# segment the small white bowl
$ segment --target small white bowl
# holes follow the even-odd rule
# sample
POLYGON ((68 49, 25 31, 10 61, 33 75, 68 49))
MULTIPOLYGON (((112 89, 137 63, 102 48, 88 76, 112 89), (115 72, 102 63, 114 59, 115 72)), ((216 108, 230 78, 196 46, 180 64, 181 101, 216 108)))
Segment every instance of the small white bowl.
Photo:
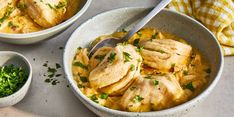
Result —
POLYGON ((92 101, 83 94, 79 89, 76 82, 73 78, 72 71, 72 62, 76 53, 77 47, 86 47, 96 38, 102 35, 106 35, 122 29, 128 26, 127 29, 130 29, 137 20, 139 20, 147 14, 151 10, 147 8, 122 8, 103 13, 94 17, 83 24, 74 32, 68 41, 65 48, 63 61, 66 77, 74 93, 84 104, 86 106, 95 113, 100 116, 108 117, 117 116, 124 116, 133 117, 137 116, 152 117, 157 117, 180 116, 188 111, 193 107, 206 98, 214 88, 220 78, 223 68, 223 57, 220 45, 213 34, 206 28, 201 24, 195 20, 185 15, 175 12, 167 10, 163 10, 144 27, 153 27, 158 29, 164 32, 168 32, 173 34, 186 40, 191 45, 199 50, 211 64, 211 79, 207 88, 200 94, 194 98, 184 103, 174 107, 158 111, 146 112, 127 112, 115 110, 110 109, 102 106, 92 101))
POLYGON ((50 39, 48 38, 56 34, 57 34, 65 29, 73 23, 87 10, 90 5, 92 1, 93 0, 78 0, 81 1, 79 10, 77 12, 74 16, 63 22, 57 25, 47 29, 41 31, 29 33, 23 34, 14 34, 0 33, 0 41, 13 44, 17 44, 22 45, 31 44, 42 41, 43 40, 50 39))
POLYGON ((26 82, 25 83, 19 90, 12 94, 8 96, 0 98, 0 108, 3 107, 5 107, 13 105, 17 103, 23 99, 28 91, 29 88, 31 83, 32 77, 32 69, 31 65, 27 59, 21 54, 16 52, 8 51, 0 51, 0 66, 3 66, 12 64, 16 66, 22 66, 22 68, 26 70, 28 73, 29 74, 26 82))

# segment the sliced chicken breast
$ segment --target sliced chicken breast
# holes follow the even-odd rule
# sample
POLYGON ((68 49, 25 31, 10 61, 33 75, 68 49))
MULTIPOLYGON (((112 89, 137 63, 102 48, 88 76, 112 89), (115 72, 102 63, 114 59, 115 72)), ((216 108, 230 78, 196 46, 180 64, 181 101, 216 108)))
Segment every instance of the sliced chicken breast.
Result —
POLYGON ((105 57, 112 49, 112 47, 101 47, 103 48, 99 48, 92 56, 89 62, 90 71, 91 70, 93 70, 105 57))
POLYGON ((120 104, 122 107, 122 109, 134 112, 142 112, 167 108, 168 106, 172 106, 183 94, 183 90, 176 79, 174 75, 170 74, 169 74, 162 76, 158 75, 152 76, 142 76, 135 81, 128 89, 124 94, 121 99, 120 104))
POLYGON ((45 28, 47 28, 51 27, 60 23, 64 20, 64 14, 66 13, 67 1, 65 0, 20 0, 20 3, 25 5, 25 12, 39 25, 45 28))
MULTIPOLYGON (((140 62, 142 58, 138 52, 136 52, 135 47, 129 44, 127 45, 118 45, 111 51, 107 54, 102 62, 94 69, 90 72, 89 79, 91 86, 96 89, 105 87, 121 81, 121 79, 125 78, 125 76, 127 76, 126 78, 129 82, 130 81, 128 77, 130 77, 130 79, 132 79, 134 75, 132 75, 128 76, 128 73, 133 73, 128 71, 132 70, 133 67, 135 67, 139 65, 139 60, 140 62)), ((135 69, 132 71, 136 71, 136 69, 135 69)))
POLYGON ((189 57, 192 50, 192 47, 188 45, 174 40, 168 39, 155 39, 151 41, 146 41, 141 43, 141 46, 145 47, 141 53, 141 54, 144 60, 143 63, 153 68, 155 68, 161 71, 166 72, 170 70, 174 65, 178 66, 185 65, 187 62, 189 57))

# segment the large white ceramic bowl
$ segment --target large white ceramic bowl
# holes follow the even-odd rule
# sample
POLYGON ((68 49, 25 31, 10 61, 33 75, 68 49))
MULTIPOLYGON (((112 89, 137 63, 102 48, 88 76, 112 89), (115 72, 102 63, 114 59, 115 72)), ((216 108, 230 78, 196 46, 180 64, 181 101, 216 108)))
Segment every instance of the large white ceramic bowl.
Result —
POLYGON ((28 77, 25 83, 19 90, 12 94, 8 96, 0 98, 0 108, 3 107, 5 107, 13 105, 17 103, 23 99, 28 91, 29 88, 32 80, 32 69, 31 65, 27 59, 21 54, 16 52, 8 51, 0 51, 0 66, 4 66, 12 64, 16 66, 20 66, 28 72, 28 77))
POLYGON ((0 33, 0 41, 13 44, 21 44, 19 45, 31 44, 42 41, 43 40, 50 39, 48 38, 56 34, 57 34, 65 29, 73 23, 87 10, 90 5, 92 0, 78 0, 80 1, 80 5, 79 9, 75 15, 67 20, 57 25, 47 29, 41 31, 29 33, 23 34, 12 34, 0 33))
POLYGON ((219 45, 216 39, 208 29, 198 22, 184 15, 171 11, 167 10, 163 10, 146 25, 146 27, 153 27, 161 30, 162 31, 171 33, 185 39, 194 47, 200 50, 200 51, 210 62, 212 71, 211 76, 211 80, 208 87, 200 94, 196 97, 185 103, 171 108, 159 111, 147 112, 137 113, 139 112, 126 112, 109 109, 105 107, 99 105, 92 101, 84 95, 82 93, 77 86, 77 84, 73 78, 72 73, 72 62, 76 52, 77 47, 86 47, 97 37, 103 35, 110 34, 116 31, 126 27, 131 28, 133 23, 140 19, 148 13, 150 9, 146 8, 122 8, 103 13, 92 18, 76 29, 68 41, 65 48, 64 55, 64 67, 67 79, 74 93, 84 104, 86 106, 95 113, 100 116, 110 117, 113 116, 127 116, 136 117, 134 116, 156 117, 180 116, 188 111, 193 107, 206 98, 214 88, 220 78, 223 68, 223 58, 221 50, 219 45))

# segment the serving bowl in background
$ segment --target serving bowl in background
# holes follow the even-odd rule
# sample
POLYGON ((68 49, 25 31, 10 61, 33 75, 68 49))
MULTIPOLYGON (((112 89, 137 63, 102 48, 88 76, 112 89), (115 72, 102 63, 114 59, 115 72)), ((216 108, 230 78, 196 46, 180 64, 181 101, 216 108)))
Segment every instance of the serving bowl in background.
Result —
POLYGON ((35 32, 22 34, 14 34, 0 33, 0 41, 13 44, 18 44, 22 45, 31 44, 42 41, 43 40, 50 39, 48 38, 56 34, 57 34, 65 29, 73 23, 87 10, 90 5, 92 1, 93 0, 81 0, 79 9, 75 15, 63 22, 57 25, 47 29, 35 32))
POLYGON ((13 105, 17 103, 23 99, 28 91, 29 88, 32 80, 32 69, 31 65, 27 59, 21 54, 16 52, 8 51, 0 51, 0 66, 5 66, 13 64, 15 66, 21 67, 28 72, 28 77, 26 81, 22 87, 12 94, 8 96, 0 98, 0 108, 3 107, 5 107, 13 105))
POLYGON ((184 103, 177 106, 171 108, 158 111, 146 112, 127 112, 115 110, 110 109, 102 106, 92 101, 83 94, 79 89, 76 82, 73 78, 72 71, 72 62, 76 53, 77 47, 88 47, 90 43, 96 38, 102 35, 106 35, 115 32, 124 28, 128 30, 137 22, 148 13, 152 9, 146 8, 123 8, 109 11, 96 16, 92 18, 77 28, 68 41, 65 48, 63 60, 65 73, 70 86, 74 93, 89 109, 95 113, 100 116, 104 116, 108 117, 113 116, 139 116, 152 117, 150 116, 158 117, 175 116, 179 116, 185 113, 207 97, 214 88, 220 78, 223 68, 223 57, 221 49, 216 39, 212 33, 206 28, 201 24, 193 19, 185 15, 175 12, 164 9, 148 23, 145 27, 150 27, 158 29, 163 32, 167 32, 182 38, 186 40, 192 46, 200 51, 211 64, 211 79, 206 89, 200 94, 194 98, 184 103))

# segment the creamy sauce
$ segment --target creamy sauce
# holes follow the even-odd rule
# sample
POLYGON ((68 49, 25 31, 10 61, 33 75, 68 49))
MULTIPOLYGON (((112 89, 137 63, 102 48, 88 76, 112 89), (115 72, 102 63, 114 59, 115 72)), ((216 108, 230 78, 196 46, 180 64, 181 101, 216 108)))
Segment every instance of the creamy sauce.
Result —
MULTIPOLYGON (((165 79, 167 79, 165 74, 171 74, 171 76, 175 77, 178 84, 180 88, 181 86, 182 91, 181 95, 177 98, 172 98, 172 95, 163 95, 165 99, 161 100, 156 106, 144 106, 151 104, 146 104, 147 101, 145 95, 137 95, 131 100, 136 100, 129 103, 129 107, 125 107, 120 103, 124 103, 122 97, 129 94, 117 94, 119 95, 105 93, 105 90, 101 89, 96 89, 90 86, 89 77, 90 72, 94 69, 111 49, 111 48, 104 47, 104 48, 97 51, 93 56, 97 57, 88 58, 87 53, 88 53, 87 48, 83 49, 79 48, 73 62, 73 67, 72 67, 74 79, 75 79, 80 90, 89 98, 95 102, 106 107, 113 109, 125 111, 153 111, 160 110, 172 107, 178 105, 187 101, 198 95, 201 91, 202 92, 207 85, 210 79, 210 72, 211 72, 209 64, 202 56, 201 53, 194 48, 192 48, 192 51, 188 58, 185 65, 173 65, 169 71, 164 71, 150 67, 142 62, 140 69, 140 74, 145 76, 150 75, 165 76, 165 79), (134 102, 137 100, 139 102, 134 102)), ((134 40, 139 39, 139 43, 146 41, 152 41, 152 39, 172 39, 188 45, 186 41, 174 35, 168 33, 160 32, 159 30, 148 28, 141 30, 130 39, 129 42, 131 44, 135 44, 134 40)), ((104 39, 108 37, 123 37, 127 32, 116 32, 116 33, 109 35, 99 37, 91 44, 93 45, 99 41, 104 39)), ((135 85, 131 82, 121 90, 125 92, 127 90, 130 94, 132 89, 135 85)), ((157 85, 159 81, 159 86, 161 85, 160 82, 163 78, 153 83, 157 85)), ((155 96, 155 99, 151 99, 152 101, 160 97, 155 96)))
POLYGON ((74 15, 77 11, 79 7, 79 0, 59 0, 55 1, 47 0, 1 0, 0 3, 0 32, 3 33, 16 33, 14 34, 27 33, 34 32, 46 29, 54 26, 68 19, 74 15))

